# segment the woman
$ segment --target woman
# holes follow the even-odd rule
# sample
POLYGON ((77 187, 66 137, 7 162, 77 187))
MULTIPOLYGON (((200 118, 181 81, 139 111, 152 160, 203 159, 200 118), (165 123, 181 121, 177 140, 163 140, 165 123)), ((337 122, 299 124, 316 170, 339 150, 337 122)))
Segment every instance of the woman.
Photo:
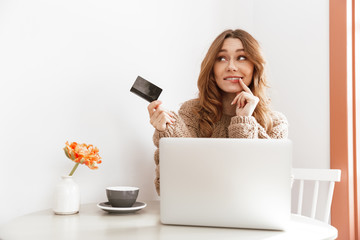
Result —
MULTIPOLYGON (((267 82, 264 72, 265 62, 260 51, 260 47, 258 43, 250 34, 242 30, 226 30, 217 37, 210 47, 202 63, 198 83, 199 94, 198 98, 183 103, 178 114, 161 108, 161 101, 155 101, 149 104, 148 109, 151 123, 155 129, 153 138, 155 146, 159 147, 159 141, 161 137, 202 137, 225 138, 271 138, 276 139, 287 138, 288 132, 288 124, 285 116, 279 112, 271 111, 269 106, 270 102, 266 95, 267 82)), ((158 194, 160 194, 159 183, 159 148, 155 152, 156 174, 155 184, 158 194)))

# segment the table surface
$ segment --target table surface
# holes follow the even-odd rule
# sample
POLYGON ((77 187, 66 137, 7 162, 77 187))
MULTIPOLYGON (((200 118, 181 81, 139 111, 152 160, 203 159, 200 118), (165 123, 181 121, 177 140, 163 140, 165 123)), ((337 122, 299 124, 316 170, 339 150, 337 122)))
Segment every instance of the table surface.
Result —
POLYGON ((71 240, 74 239, 105 239, 109 240, 116 239, 124 239, 128 240, 137 239, 147 239, 145 240, 158 239, 165 240, 170 239, 174 240, 181 239, 194 239, 199 240, 224 239, 228 240, 235 239, 258 240, 263 239, 272 240, 287 239, 285 240, 304 239, 308 240, 329 239, 336 239, 338 230, 330 225, 310 218, 298 215, 292 215, 290 224, 286 231, 277 231, 223 228, 199 227, 164 225, 160 223, 160 212, 159 201, 146 201, 147 207, 134 213, 120 214, 110 214, 97 207, 96 203, 85 204, 81 205, 80 213, 72 215, 55 215, 51 209, 40 211, 16 218, 9 222, 0 226, 0 239, 5 240, 28 239, 26 240, 61 239, 71 240))

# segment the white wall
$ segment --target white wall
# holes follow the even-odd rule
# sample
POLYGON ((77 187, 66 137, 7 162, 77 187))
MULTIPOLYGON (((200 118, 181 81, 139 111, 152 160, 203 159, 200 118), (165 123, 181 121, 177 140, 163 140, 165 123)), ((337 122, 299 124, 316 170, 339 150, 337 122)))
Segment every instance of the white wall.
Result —
POLYGON ((328 168, 330 155, 329 145, 330 137, 329 128, 330 124, 329 119, 329 6, 328 0, 308 1, 299 1, 273 0, 271 1, 258 1, 254 8, 258 14, 254 24, 255 31, 263 46, 268 62, 274 108, 286 113, 290 124, 290 137, 294 143, 294 167, 328 168))
POLYGON ((139 199, 158 199, 153 186, 154 171, 152 134, 153 130, 149 122, 145 101, 130 93, 129 89, 136 77, 140 75, 164 88, 161 98, 169 109, 177 110, 181 103, 197 95, 196 82, 201 62, 212 40, 222 31, 228 28, 242 28, 252 33, 262 45, 269 64, 269 73, 274 108, 285 113, 290 123, 290 137, 294 143, 294 167, 329 167, 328 38, 328 4, 326 0, 316 1, 259 0, 253 1, 222 0, 176 1, 156 0, 116 1, 82 0, 48 1, 2 0, 0 4, 0 171, 0 223, 26 213, 51 207, 52 190, 62 175, 68 174, 74 164, 64 156, 62 149, 66 140, 91 143, 99 147, 103 162, 98 170, 94 171, 80 165, 74 176, 80 186, 82 203, 106 201, 105 187, 111 185, 135 185, 141 188, 139 199))

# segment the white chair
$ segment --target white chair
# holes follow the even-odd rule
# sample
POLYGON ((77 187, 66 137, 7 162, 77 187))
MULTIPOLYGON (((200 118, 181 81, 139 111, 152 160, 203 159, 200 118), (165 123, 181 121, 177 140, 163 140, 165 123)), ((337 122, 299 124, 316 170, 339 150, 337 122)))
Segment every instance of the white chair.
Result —
POLYGON ((312 181, 314 186, 311 194, 312 196, 310 217, 315 219, 317 209, 319 192, 319 186, 321 181, 329 182, 329 186, 327 192, 324 208, 324 213, 316 218, 327 223, 328 223, 329 219, 332 201, 334 189, 335 182, 340 182, 341 170, 331 169, 309 169, 293 168, 292 172, 294 179, 294 184, 298 182, 298 185, 296 189, 293 187, 293 191, 298 190, 297 199, 298 197, 297 205, 295 213, 302 215, 303 206, 304 188, 304 181, 312 181))

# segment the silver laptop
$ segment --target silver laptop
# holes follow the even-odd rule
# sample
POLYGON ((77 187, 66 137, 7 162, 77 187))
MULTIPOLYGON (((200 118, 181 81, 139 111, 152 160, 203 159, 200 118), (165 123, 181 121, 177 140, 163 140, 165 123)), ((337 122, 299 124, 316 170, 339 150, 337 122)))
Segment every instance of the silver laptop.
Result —
POLYGON ((160 189, 161 193, 160 208, 161 223, 166 224, 222 227, 284 230, 290 219, 291 211, 291 191, 290 187, 292 152, 292 145, 291 140, 208 138, 161 138, 160 143, 160 189))

